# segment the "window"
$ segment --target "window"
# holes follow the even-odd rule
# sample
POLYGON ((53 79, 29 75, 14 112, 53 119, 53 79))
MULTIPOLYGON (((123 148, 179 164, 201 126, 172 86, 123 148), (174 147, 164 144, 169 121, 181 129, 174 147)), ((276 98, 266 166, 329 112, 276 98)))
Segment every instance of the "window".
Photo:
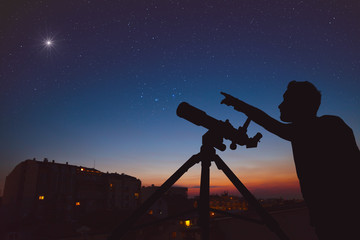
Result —
POLYGON ((134 197, 135 199, 139 199, 139 193, 135 192, 137 193, 134 193, 134 197))
POLYGON ((80 202, 76 202, 75 204, 76 206, 80 206, 80 202))
POLYGON ((44 200, 44 196, 43 195, 39 195, 39 199, 38 197, 39 200, 44 200))

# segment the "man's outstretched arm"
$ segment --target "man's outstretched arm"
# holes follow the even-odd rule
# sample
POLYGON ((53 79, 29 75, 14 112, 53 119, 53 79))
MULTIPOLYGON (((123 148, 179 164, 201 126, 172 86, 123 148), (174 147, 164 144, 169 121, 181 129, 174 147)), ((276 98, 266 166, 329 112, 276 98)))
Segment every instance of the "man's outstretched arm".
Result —
POLYGON ((248 116, 251 120, 263 127, 270 132, 286 140, 291 140, 292 132, 292 128, 290 124, 286 124, 282 123, 271 117, 267 114, 261 110, 246 103, 228 94, 222 92, 220 93, 226 97, 221 102, 221 103, 229 106, 233 106, 235 110, 242 112, 248 116))

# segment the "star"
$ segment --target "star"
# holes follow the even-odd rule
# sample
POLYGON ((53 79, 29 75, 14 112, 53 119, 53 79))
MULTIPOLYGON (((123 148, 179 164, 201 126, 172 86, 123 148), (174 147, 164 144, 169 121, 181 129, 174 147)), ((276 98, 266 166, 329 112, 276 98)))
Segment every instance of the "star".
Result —
POLYGON ((52 57, 55 53, 56 55, 56 42, 53 37, 45 37, 47 38, 43 38, 41 44, 41 49, 46 53, 47 57, 52 57))
POLYGON ((50 48, 52 47, 54 43, 52 39, 48 38, 49 39, 44 40, 44 43, 45 47, 50 48))
POLYGON ((50 46, 54 43, 50 40, 47 40, 45 44, 48 46, 50 46))

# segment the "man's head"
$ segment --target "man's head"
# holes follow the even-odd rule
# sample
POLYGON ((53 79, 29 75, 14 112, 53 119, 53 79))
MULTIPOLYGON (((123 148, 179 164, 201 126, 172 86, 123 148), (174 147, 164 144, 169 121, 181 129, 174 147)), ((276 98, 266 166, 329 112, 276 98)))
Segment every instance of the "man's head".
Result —
POLYGON ((302 82, 291 81, 288 85, 287 89, 283 96, 284 100, 279 106, 280 112, 280 119, 285 122, 294 122, 309 119, 316 117, 316 114, 321 102, 321 94, 312 83, 306 81, 302 82))

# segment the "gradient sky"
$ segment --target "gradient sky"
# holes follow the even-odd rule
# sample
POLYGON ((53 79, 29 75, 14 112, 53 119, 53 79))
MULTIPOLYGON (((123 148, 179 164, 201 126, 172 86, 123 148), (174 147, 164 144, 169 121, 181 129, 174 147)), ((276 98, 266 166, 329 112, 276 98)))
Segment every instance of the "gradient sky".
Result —
MULTIPOLYGON (((160 185, 191 156, 199 152, 202 136, 206 130, 176 116, 176 108, 180 102, 186 101, 220 120, 229 119, 234 126, 243 125, 246 116, 220 104, 222 98, 219 91, 224 91, 260 108, 279 120, 278 107, 289 80, 311 81, 323 94, 319 115, 338 115, 353 129, 358 145, 360 141, 360 40, 359 1, 267 1, 263 0, 215 1, 144 1, 131 0, 115 1, 19 1, 3 0, 0 6, 0 179, 0 188, 3 189, 6 175, 20 162, 29 158, 48 158, 57 162, 96 168, 102 171, 124 173, 141 179, 143 185, 160 185), (50 46, 45 45, 46 40, 53 41, 50 46)), ((301 197, 295 172, 290 143, 270 134, 252 122, 247 133, 251 136, 260 131, 264 136, 256 149, 239 148, 235 151, 217 152, 257 197, 301 197)), ((225 190, 235 193, 230 183, 213 163, 211 171, 212 193, 220 193, 225 190)), ((188 187, 191 196, 199 192, 200 166, 195 166, 176 184, 188 187)))

